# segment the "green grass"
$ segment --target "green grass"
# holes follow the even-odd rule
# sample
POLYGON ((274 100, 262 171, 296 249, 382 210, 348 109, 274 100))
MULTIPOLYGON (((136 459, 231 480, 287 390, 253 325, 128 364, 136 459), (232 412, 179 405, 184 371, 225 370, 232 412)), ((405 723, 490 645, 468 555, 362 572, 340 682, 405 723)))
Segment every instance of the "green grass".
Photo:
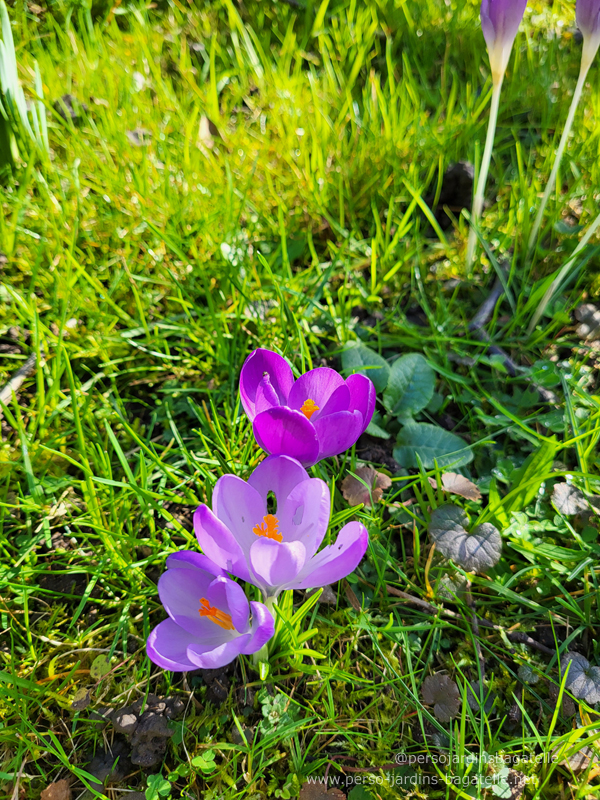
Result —
MULTIPOLYGON (((182 695, 188 708, 156 772, 173 777, 172 797, 294 797, 309 776, 361 776, 371 797, 396 797, 403 772, 391 768, 396 753, 436 755, 443 735, 457 762, 418 767, 438 784, 416 786, 419 796, 456 797, 456 779, 475 774, 464 754, 520 757, 517 767, 529 777, 526 798, 598 796, 594 765, 575 775, 564 764, 543 762, 562 742, 570 753, 596 734, 594 711, 579 702, 576 718, 555 713, 547 682, 560 686, 557 658, 509 640, 510 629, 540 638, 540 625, 554 632, 560 652, 576 648, 598 663, 598 517, 586 522, 559 514, 549 502, 553 483, 568 474, 591 495, 599 492, 597 444, 600 433, 595 351, 576 337, 570 314, 585 292, 593 300, 598 290, 596 249, 589 248, 531 336, 526 329, 552 275, 567 261, 581 234, 565 225, 589 225, 597 214, 599 66, 593 65, 533 263, 523 261, 535 204, 543 190, 580 64, 571 4, 531 2, 505 81, 481 235, 489 250, 469 275, 463 267, 469 223, 460 215, 445 233, 431 227, 424 198, 435 196, 450 162, 481 158, 491 87, 477 4, 380 0, 295 4, 247 1, 186 4, 174 0, 155 9, 133 5, 90 10, 57 3, 38 16, 22 4, 10 10, 24 89, 33 98, 38 61, 47 108, 50 154, 21 165, 0 189, 0 270, 0 386, 35 352, 41 366, 3 411, 0 451, 0 790, 10 798, 20 770, 21 797, 37 799, 49 782, 71 775, 83 790, 90 755, 114 736, 90 715, 99 706, 121 707, 148 693, 182 695), (370 528, 370 553, 349 582, 336 587, 337 604, 309 608, 300 630, 317 629, 306 645, 326 658, 275 658, 264 686, 249 660, 232 674, 224 702, 206 702, 207 682, 161 672, 145 658, 145 638, 163 616, 155 585, 168 553, 194 543, 190 515, 226 471, 246 478, 262 457, 237 398, 238 369, 255 346, 278 349, 302 372, 326 360, 340 370, 342 346, 359 338, 389 359, 408 352, 422 352, 436 372, 438 406, 422 412, 421 421, 447 424, 473 445, 474 461, 462 470, 482 488, 483 501, 459 501, 473 517, 494 518, 503 533, 504 556, 489 577, 472 579, 478 614, 497 627, 474 630, 466 598, 444 602, 438 578, 458 571, 431 554, 425 525, 429 511, 443 500, 419 471, 397 474, 381 505, 351 513, 370 528), (496 703, 488 715, 465 704, 451 725, 441 724, 420 701, 425 676, 447 669, 461 689, 478 678, 477 641, 496 703), (513 379, 467 327, 505 259, 508 289, 487 329, 524 370, 513 379), (524 490, 516 470, 553 435, 557 446, 524 490), (65 121, 52 106, 65 93, 82 103, 81 119, 65 121), (528 381, 545 374, 557 403, 542 402, 528 381), (238 744, 232 734, 243 723, 261 730, 254 743, 238 744), (109 655, 111 671, 98 682, 89 672, 97 655, 109 655), (545 678, 524 687, 516 677, 523 662, 545 678), (402 591, 436 606, 433 614, 393 593, 402 591), (90 686, 91 705, 75 712, 71 701, 90 686), (210 118, 219 133, 198 135, 202 117, 210 118), (249 707, 239 700, 238 688, 260 693, 249 707), (196 759, 213 752, 215 769, 196 759), (140 147, 126 134, 142 128, 140 147)), ((312 469, 335 488, 332 537, 350 513, 339 484, 361 462, 356 450, 312 469)), ((135 769, 112 792, 147 789, 147 771, 135 769)), ((494 796, 481 786, 469 789, 473 796, 494 796)))

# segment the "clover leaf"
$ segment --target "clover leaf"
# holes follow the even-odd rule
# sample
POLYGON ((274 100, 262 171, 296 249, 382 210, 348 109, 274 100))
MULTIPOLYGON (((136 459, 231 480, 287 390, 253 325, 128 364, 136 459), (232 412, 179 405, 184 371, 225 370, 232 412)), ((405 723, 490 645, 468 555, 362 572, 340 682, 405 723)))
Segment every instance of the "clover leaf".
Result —
POLYGON ((449 676, 437 674, 432 676, 428 676, 424 681, 421 688, 421 693, 423 701, 426 705, 432 705, 435 717, 441 722, 449 722, 457 715, 460 705, 460 693, 457 685, 449 676))
POLYGON ((589 661, 581 654, 567 652, 561 659, 561 669, 563 673, 570 667, 566 679, 565 685, 574 697, 584 700, 591 706, 600 701, 600 667, 590 665, 589 661))
POLYGON ((476 572, 483 573, 497 564, 500 559, 502 548, 502 542, 500 534, 496 528, 490 523, 484 523, 468 531, 469 521, 466 512, 457 506, 448 504, 439 507, 432 512, 429 527, 429 533, 439 552, 447 558, 452 560, 468 572, 476 572))

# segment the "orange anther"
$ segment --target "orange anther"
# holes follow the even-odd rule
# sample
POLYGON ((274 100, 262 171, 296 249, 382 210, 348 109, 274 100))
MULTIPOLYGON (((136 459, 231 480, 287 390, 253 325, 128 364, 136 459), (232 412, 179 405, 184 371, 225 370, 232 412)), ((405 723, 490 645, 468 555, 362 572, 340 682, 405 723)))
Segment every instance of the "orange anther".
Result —
POLYGON ((262 518, 264 521, 253 528, 253 533, 258 536, 261 536, 281 542, 282 540, 282 536, 278 529, 279 523, 278 519, 273 514, 269 514, 262 518))
POLYGON ((300 410, 309 420, 315 412, 319 410, 319 406, 317 406, 313 400, 309 398, 305 401, 300 409, 300 410))
POLYGON ((217 607, 211 606, 206 598, 200 598, 201 607, 199 611, 201 617, 209 617, 210 620, 221 627, 226 630, 235 630, 231 616, 221 611, 217 607))

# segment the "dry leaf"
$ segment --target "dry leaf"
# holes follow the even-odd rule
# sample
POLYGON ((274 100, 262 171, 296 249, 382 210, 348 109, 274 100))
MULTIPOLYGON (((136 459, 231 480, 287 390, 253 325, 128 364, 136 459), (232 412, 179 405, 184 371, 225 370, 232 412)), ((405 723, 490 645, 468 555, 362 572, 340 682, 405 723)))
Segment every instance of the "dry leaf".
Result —
MULTIPOLYGON (((442 474, 442 484, 443 490, 449 493, 455 494, 469 500, 477 500, 481 499, 481 493, 477 486, 471 481, 465 477, 457 473, 450 472, 442 474)), ((429 478, 430 483, 434 489, 438 489, 436 479, 429 478)))
POLYGON ((71 800, 71 792, 68 779, 63 779, 49 785, 47 788, 42 791, 40 796, 41 800, 71 800))
POLYGON ((355 611, 361 611, 361 605, 355 593, 349 584, 345 581, 345 591, 348 601, 355 611))
POLYGON ((377 472, 373 467, 361 467, 356 470, 356 474, 362 481, 351 475, 347 475, 341 485, 342 493, 344 497, 351 506, 363 504, 367 507, 371 507, 371 497, 367 486, 371 487, 371 493, 374 504, 381 500, 384 490, 388 489, 392 484, 390 477, 383 473, 377 472))
POLYGON ((517 770, 509 769, 507 780, 507 782, 511 790, 511 794, 508 800, 519 800, 521 797, 527 784, 527 776, 523 773, 517 770))
POLYGON ((90 689, 85 687, 78 690, 75 695, 71 703, 71 708, 75 711, 79 711, 83 710, 89 706, 91 699, 91 694, 90 689))
POLYGON ((327 784, 323 778, 323 783, 312 783, 306 782, 301 788, 299 795, 299 800, 346 800, 346 795, 340 790, 336 788, 327 789, 327 784))

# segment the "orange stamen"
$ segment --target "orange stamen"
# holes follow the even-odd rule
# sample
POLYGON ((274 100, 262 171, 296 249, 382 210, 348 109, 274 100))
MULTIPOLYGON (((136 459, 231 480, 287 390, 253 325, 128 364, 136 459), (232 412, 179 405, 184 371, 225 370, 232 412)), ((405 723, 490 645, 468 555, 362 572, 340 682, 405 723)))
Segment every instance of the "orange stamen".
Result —
POLYGON ((221 627, 226 630, 235 630, 231 616, 221 611, 217 607, 211 606, 206 598, 200 598, 201 607, 199 611, 201 617, 209 617, 210 620, 221 627))
POLYGON ((278 531, 279 521, 273 514, 269 514, 262 518, 264 521, 253 528, 253 533, 258 536, 261 536, 281 542, 282 540, 282 534, 278 531))
POLYGON ((315 412, 319 410, 319 406, 317 406, 313 400, 309 398, 305 401, 300 409, 300 410, 309 420, 315 412))

